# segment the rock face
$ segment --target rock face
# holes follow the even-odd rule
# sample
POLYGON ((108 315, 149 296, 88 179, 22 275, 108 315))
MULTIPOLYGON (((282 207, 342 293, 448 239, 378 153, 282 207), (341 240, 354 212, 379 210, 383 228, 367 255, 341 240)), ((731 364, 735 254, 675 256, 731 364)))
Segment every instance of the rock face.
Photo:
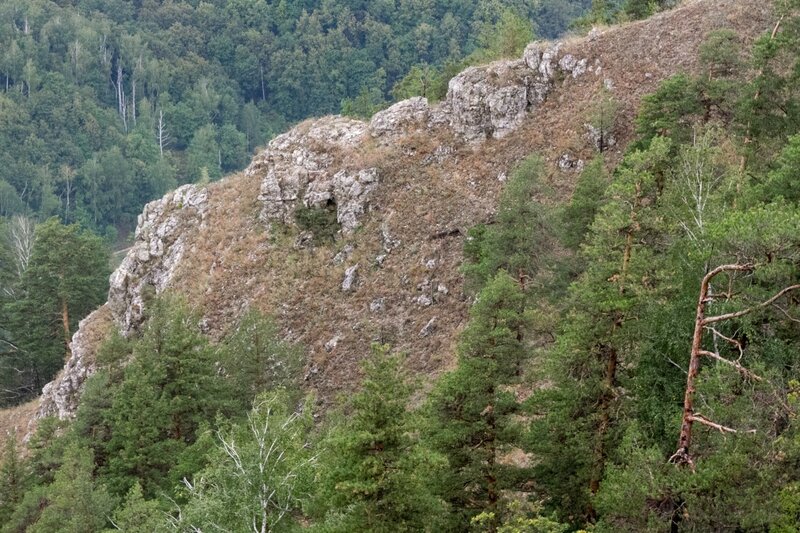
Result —
POLYGON ((294 213, 300 201, 307 207, 322 207, 335 204, 337 211, 337 219, 344 233, 349 234, 357 227, 359 218, 368 208, 369 195, 377 185, 378 174, 375 168, 348 170, 336 165, 336 155, 352 150, 365 140, 369 126, 363 122, 335 115, 301 125, 272 140, 265 151, 257 157, 245 171, 246 175, 257 175, 262 177, 259 200, 262 204, 260 215, 263 222, 279 221, 287 224, 292 223, 294 213))
POLYGON ((54 380, 46 385, 43 389, 39 407, 34 417, 34 421, 49 416, 55 416, 62 420, 75 416, 83 384, 88 377, 95 372, 95 353, 111 325, 110 311, 107 306, 103 306, 93 312, 80 322, 78 331, 74 334, 71 344, 71 356, 66 363, 64 368, 54 380))
POLYGON ((423 97, 414 97, 397 103, 386 109, 375 114, 369 123, 369 131, 372 137, 379 139, 383 142, 387 143, 412 128, 428 122, 430 115, 430 109, 427 99, 423 97))
POLYGON ((111 275, 108 304, 114 318, 123 334, 128 335, 142 323, 145 301, 148 296, 161 293, 172 279, 185 251, 186 242, 193 226, 199 226, 203 220, 207 204, 208 194, 206 188, 199 188, 194 185, 184 185, 161 199, 147 204, 138 219, 134 244, 117 270, 111 275))
POLYGON ((449 126, 467 140, 473 142, 491 138, 502 138, 518 128, 530 112, 543 102, 558 80, 568 76, 576 79, 587 71, 587 61, 568 54, 562 55, 562 43, 546 47, 532 42, 525 50, 522 60, 498 61, 485 66, 469 68, 450 80, 445 106, 449 111, 449 126))

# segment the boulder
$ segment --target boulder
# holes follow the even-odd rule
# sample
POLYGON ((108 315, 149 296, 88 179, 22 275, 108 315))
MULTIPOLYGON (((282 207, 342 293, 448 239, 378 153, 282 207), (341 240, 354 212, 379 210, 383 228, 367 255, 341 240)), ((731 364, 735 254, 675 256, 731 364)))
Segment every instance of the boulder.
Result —
POLYGON ((371 120, 369 126, 370 135, 374 138, 381 139, 381 143, 387 143, 406 133, 413 127, 425 126, 429 118, 430 110, 427 99, 423 97, 414 97, 397 103, 386 109, 375 114, 371 120))
POLYGON ((498 61, 485 66, 468 68, 450 81, 446 99, 440 108, 448 110, 450 127, 467 141, 477 142, 490 138, 502 138, 518 128, 531 112, 543 102, 559 80, 567 76, 576 78, 587 71, 587 59, 579 59, 570 54, 562 54, 563 43, 558 43, 548 46, 538 43, 531 43, 525 49, 522 59, 510 61, 498 61))

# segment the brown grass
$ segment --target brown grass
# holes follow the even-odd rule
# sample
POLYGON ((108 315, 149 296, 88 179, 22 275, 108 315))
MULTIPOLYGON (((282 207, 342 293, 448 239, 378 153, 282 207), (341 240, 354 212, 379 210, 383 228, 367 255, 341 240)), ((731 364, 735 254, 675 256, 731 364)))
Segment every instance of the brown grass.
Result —
POLYGON ((0 445, 10 435, 14 434, 20 443, 29 430, 29 424, 39 406, 39 398, 26 403, 12 408, 4 409, 0 409, 0 445))

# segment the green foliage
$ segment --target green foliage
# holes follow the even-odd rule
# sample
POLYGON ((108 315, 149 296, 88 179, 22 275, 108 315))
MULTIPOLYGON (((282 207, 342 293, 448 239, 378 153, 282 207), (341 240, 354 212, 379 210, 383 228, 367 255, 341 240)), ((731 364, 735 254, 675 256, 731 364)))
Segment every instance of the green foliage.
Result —
POLYGON ((524 285, 534 278, 543 265, 543 260, 547 255, 552 233, 548 210, 538 199, 546 192, 540 181, 543 173, 543 162, 538 156, 531 156, 520 164, 511 175, 502 194, 494 224, 481 225, 471 229, 464 248, 465 264, 462 268, 469 291, 478 292, 501 268, 518 279, 524 285))
POLYGON ((647 151, 629 153, 609 185, 582 249, 586 269, 569 289, 563 324, 556 341, 545 354, 547 358, 541 369, 554 386, 535 395, 530 404, 535 417, 529 437, 531 450, 541 459, 535 468, 536 478, 545 488, 562 520, 577 524, 583 523, 592 515, 591 496, 602 480, 608 451, 616 447, 622 406, 617 392, 622 376, 622 365, 632 357, 630 336, 636 337, 637 333, 624 325, 640 316, 639 299, 651 297, 651 288, 637 281, 650 277, 658 262, 646 245, 657 230, 658 218, 651 213, 657 203, 670 151, 670 142, 662 138, 654 138, 647 151))
MULTIPOLYGON (((418 64, 437 68, 462 60, 477 48, 491 48, 493 53, 517 52, 527 41, 534 23, 545 37, 555 37, 584 9, 584 0, 550 0, 499 7, 488 1, 371 2, 309 0, 297 3, 254 0, 230 2, 85 0, 64 2, 36 1, 31 3, 11 2, 2 8, 0 84, 0 216, 34 212, 38 217, 60 216, 64 222, 79 222, 98 231, 111 224, 127 232, 144 204, 175 184, 199 180, 205 167, 211 181, 246 164, 250 152, 291 123, 340 111, 359 116, 369 116, 390 97, 389 91, 418 64), (508 7, 524 25, 501 13, 508 7), (208 135, 209 126, 217 132, 213 143, 208 135)), ((437 93, 444 92, 449 76, 437 83, 437 93)))
POLYGON ((664 81, 656 92, 643 98, 641 108, 636 118, 637 134, 642 143, 649 142, 654 136, 666 136, 678 143, 686 142, 690 138, 691 132, 691 126, 702 112, 702 108, 692 79, 685 75, 681 74, 664 81))
POLYGON ((299 390, 301 372, 303 368, 303 353, 299 346, 291 344, 280 339, 280 332, 274 321, 256 311, 249 311, 243 316, 234 332, 225 338, 219 348, 218 354, 233 393, 242 409, 246 409, 259 394, 279 388, 289 391, 299 390))
POLYGON ((471 63, 479 63, 491 61, 503 58, 513 58, 520 57, 526 45, 534 40, 534 36, 531 22, 507 8, 500 15, 497 21, 492 24, 485 25, 478 37, 478 49, 467 59, 471 63))
POLYGON ((289 405, 289 398, 281 389, 258 396, 245 424, 237 424, 218 433, 218 443, 211 454, 208 467, 195 474, 192 481, 185 481, 187 502, 173 524, 179 530, 287 531, 295 529, 294 516, 308 497, 317 460, 307 444, 311 424, 310 401, 303 404, 301 412, 294 412, 289 405))
POLYGON ((217 140, 217 133, 213 125, 205 125, 195 132, 187 150, 188 154, 189 174, 190 180, 196 182, 200 182, 204 176, 213 180, 219 179, 222 175, 221 150, 217 140))
POLYGON ((330 202, 329 204, 323 207, 307 207, 302 205, 297 207, 295 211, 295 222, 302 231, 308 231, 312 233, 315 244, 320 245, 328 244, 333 242, 340 229, 337 216, 337 209, 335 203, 330 202))
POLYGON ((441 99, 441 94, 435 89, 441 82, 439 79, 440 75, 434 68, 426 64, 412 66, 407 75, 394 85, 391 92, 396 101, 401 101, 416 96, 421 96, 426 98, 431 102, 441 99))
POLYGON ((471 320, 462 335, 458 348, 458 366, 440 379, 430 396, 428 406, 429 427, 427 431, 432 448, 447 457, 450 467, 436 479, 438 493, 450 504, 452 510, 448 529, 464 530, 474 516, 484 511, 498 516, 501 492, 516 488, 524 477, 522 469, 500 461, 501 456, 520 445, 521 430, 517 414, 521 407, 509 386, 520 382, 527 353, 523 338, 527 323, 524 306, 525 297, 517 281, 501 270, 482 290, 470 312, 471 320))
POLYGON ((117 509, 113 516, 112 523, 115 528, 106 532, 115 531, 122 531, 126 533, 153 533, 166 530, 167 514, 161 510, 157 501, 144 499, 140 485, 137 481, 131 488, 124 501, 117 509))
POLYGON ((12 388, 20 391, 13 401, 20 402, 37 393, 60 369, 68 352, 68 345, 79 321, 106 299, 108 274, 110 273, 108 251, 101 239, 75 225, 64 226, 54 218, 36 227, 35 237, 28 264, 19 281, 19 293, 5 307, 10 332, 18 349, 0 357, 7 358, 7 365, 17 370, 12 388))
POLYGON ((741 54, 741 48, 738 42, 736 31, 728 29, 719 29, 711 32, 700 46, 698 53, 700 63, 708 75, 713 78, 729 77, 736 74, 743 65, 741 54))
POLYGON ((2 524, 2 529, 3 533, 24 533, 30 530, 35 524, 40 517, 48 502, 47 495, 47 487, 36 485, 26 491, 22 500, 15 508, 8 521, 2 524))
POLYGON ((768 174, 767 178, 760 191, 760 196, 765 199, 781 197, 790 202, 797 204, 800 200, 800 180, 798 180, 797 168, 800 168, 800 135, 792 135, 783 149, 777 162, 777 168, 768 174))
POLYGON ((623 7, 623 13, 628 17, 635 19, 643 19, 648 17, 661 10, 675 6, 678 2, 678 0, 624 0, 623 7))
MULTIPOLYGON (((96 357, 100 370, 85 386, 82 405, 74 423, 43 419, 24 460, 10 446, 0 472, 1 531, 101 530, 110 516, 123 530, 285 530, 561 532, 586 528, 596 531, 795 531, 800 513, 800 444, 797 408, 800 340, 796 291, 704 329, 695 408, 707 419, 735 430, 722 433, 695 419, 691 469, 669 464, 679 428, 700 279, 717 264, 753 263, 752 270, 715 278, 706 306, 709 316, 746 310, 797 282, 800 262, 800 213, 795 181, 798 163, 797 18, 788 16, 775 36, 757 44, 753 65, 744 63, 732 31, 713 31, 701 47, 699 75, 674 77, 644 101, 637 123, 638 139, 609 175, 600 156, 585 167, 570 202, 550 209, 540 159, 528 158, 510 177, 494 220, 472 229, 464 249, 467 290, 477 296, 457 349, 457 366, 434 384, 421 415, 410 408, 419 398, 398 358, 379 346, 364 365, 365 382, 321 438, 313 431, 310 402, 298 407, 297 382, 302 359, 297 349, 279 340, 277 326, 256 313, 245 315, 232 333, 213 346, 197 330, 199 318, 179 303, 155 302, 140 337, 111 339, 96 357), (235 418, 261 392, 246 422, 235 418), (569 288, 554 272, 568 270, 569 288), (115 510, 109 494, 126 499, 115 510), (752 82, 741 81, 745 72, 758 73, 752 82)), ((169 23, 169 47, 233 59, 239 87, 220 81, 228 63, 220 62, 203 82, 187 63, 157 104, 170 110, 175 146, 185 147, 203 129, 216 144, 216 165, 226 167, 269 130, 256 120, 274 98, 291 108, 313 99, 335 106, 365 89, 364 109, 386 98, 385 90, 399 79, 396 96, 440 94, 450 71, 471 49, 453 35, 502 35, 517 23, 490 2, 479 2, 464 25, 466 5, 449 14, 437 3, 355 5, 335 18, 330 5, 228 1, 224 20, 213 17, 218 4, 148 6, 170 20, 150 19, 153 29, 169 23), (365 44, 336 70, 325 54, 328 44, 348 41, 353 30, 365 44), (303 71, 302 83, 281 96, 281 80, 271 77, 280 64, 288 71, 303 71), (207 43, 193 32, 190 14, 210 24, 215 37, 207 43), (322 95, 311 82, 322 68, 339 93, 322 95), (395 29, 403 27, 415 52, 395 45, 395 29), (245 112, 237 108, 240 91, 256 96, 245 112), (231 37, 220 31, 232 21, 244 30, 231 37), (416 22, 419 17, 441 22, 439 32, 416 22), (402 23, 380 16, 404 12, 402 23), (423 67, 403 80, 409 64, 423 67), (248 35, 272 35, 258 45, 248 35), (377 63, 387 67, 371 78, 377 63)), ((28 178, 33 192, 14 195, 0 209, 37 209, 92 223, 121 208, 116 198, 103 198, 107 171, 118 167, 134 197, 177 176, 168 172, 157 179, 149 173, 163 156, 147 135, 155 108, 139 111, 121 150, 100 143, 92 158, 79 165, 54 166, 54 176, 17 166, 20 176, 1 176, 14 190, 28 178), (88 185, 92 175, 96 204, 63 193, 70 180, 88 185)), ((21 39, 0 58, 0 73, 10 73, 10 91, 0 96, 1 135, 16 136, 31 110, 15 102, 29 99, 58 112, 56 87, 92 77, 90 63, 75 60, 58 79, 27 56, 21 39)), ((19 266, 16 250, 7 246, 0 256, 10 267, 0 271, 9 302, 21 301, 35 285, 19 266)), ((336 225, 331 212, 301 213, 306 228, 333 240, 336 225)), ((600 129, 613 128, 613 101, 598 102, 600 129)), ((142 44, 129 35, 121 37, 123 63, 142 44)), ((574 3, 546 0, 531 8, 541 15, 574 3)), ((46 147, 23 131, 18 144, 43 155, 46 147)), ((511 34, 483 45, 494 55, 514 41, 511 34)), ((628 2, 631 16, 666 6, 628 2)), ((16 363, 14 343, 0 351, 4 367, 16 363)), ((71 42, 50 31, 52 55, 71 42)), ((114 16, 127 21, 137 9, 125 3, 114 16)), ((525 20, 530 12, 515 3, 508 8, 525 20)), ((32 25, 50 19, 30 12, 32 25)), ((15 306, 3 305, 4 321, 15 306)))
POLYGON ((573 249, 577 249, 583 241, 600 207, 605 190, 608 184, 608 178, 603 157, 598 157, 587 164, 579 177, 572 197, 569 204, 564 207, 561 216, 561 228, 562 240, 565 245, 573 249))
MULTIPOLYGON (((185 456, 196 452, 190 445, 195 442, 203 423, 214 420, 218 413, 229 414, 234 404, 230 382, 219 378, 214 349, 198 330, 198 317, 179 301, 159 300, 153 302, 151 315, 145 325, 141 338, 130 341, 131 362, 124 368, 122 380, 111 393, 111 405, 100 414, 108 439, 100 443, 100 470, 113 494, 123 497, 138 479, 146 497, 151 497, 162 490, 169 491, 187 472, 180 469, 183 463, 196 463, 185 456)), ((99 416, 86 413, 86 417, 99 416)))
POLYGON ((416 417, 408 411, 408 404, 413 391, 399 356, 389 355, 389 346, 373 345, 372 354, 362 365, 365 375, 361 391, 354 396, 347 407, 349 411, 329 432, 321 444, 322 454, 320 463, 322 482, 321 500, 318 504, 325 517, 320 529, 324 531, 370 531, 374 532, 411 531, 437 531, 436 525, 443 510, 443 503, 432 494, 430 480, 444 470, 443 459, 426 448, 419 441, 416 417))
POLYGON ((93 459, 90 451, 73 444, 66 450, 63 464, 56 473, 54 481, 45 491, 47 504, 35 524, 26 530, 32 533, 42 533, 54 531, 62 531, 66 533, 89 533, 103 531, 106 522, 106 518, 115 505, 113 500, 103 486, 96 483, 93 477, 93 459))
POLYGON ((14 509, 25 494, 26 484, 26 477, 21 464, 21 458, 17 449, 17 439, 16 435, 12 433, 6 437, 2 456, 0 456, 0 524, 8 523, 14 509))
POLYGON ((497 521, 493 513, 483 512, 471 520, 472 529, 476 531, 495 531, 499 533, 565 533, 569 530, 569 526, 558 522, 551 517, 541 516, 539 506, 533 505, 524 505, 519 500, 509 503, 507 514, 495 530, 492 525, 497 521))

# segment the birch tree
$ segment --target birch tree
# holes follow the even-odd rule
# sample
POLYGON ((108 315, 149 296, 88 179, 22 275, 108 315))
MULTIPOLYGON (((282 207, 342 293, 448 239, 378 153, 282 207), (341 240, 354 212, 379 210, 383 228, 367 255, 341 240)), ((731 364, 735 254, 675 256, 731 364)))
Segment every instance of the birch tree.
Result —
POLYGON ((310 404, 306 403, 301 412, 294 412, 288 407, 286 393, 279 391, 259 396, 245 423, 217 433, 218 443, 209 467, 184 482, 189 499, 188 504, 177 512, 171 524, 178 531, 230 531, 260 533, 287 531, 293 524, 292 516, 307 496, 316 458, 307 444, 308 433, 311 427, 310 404))

